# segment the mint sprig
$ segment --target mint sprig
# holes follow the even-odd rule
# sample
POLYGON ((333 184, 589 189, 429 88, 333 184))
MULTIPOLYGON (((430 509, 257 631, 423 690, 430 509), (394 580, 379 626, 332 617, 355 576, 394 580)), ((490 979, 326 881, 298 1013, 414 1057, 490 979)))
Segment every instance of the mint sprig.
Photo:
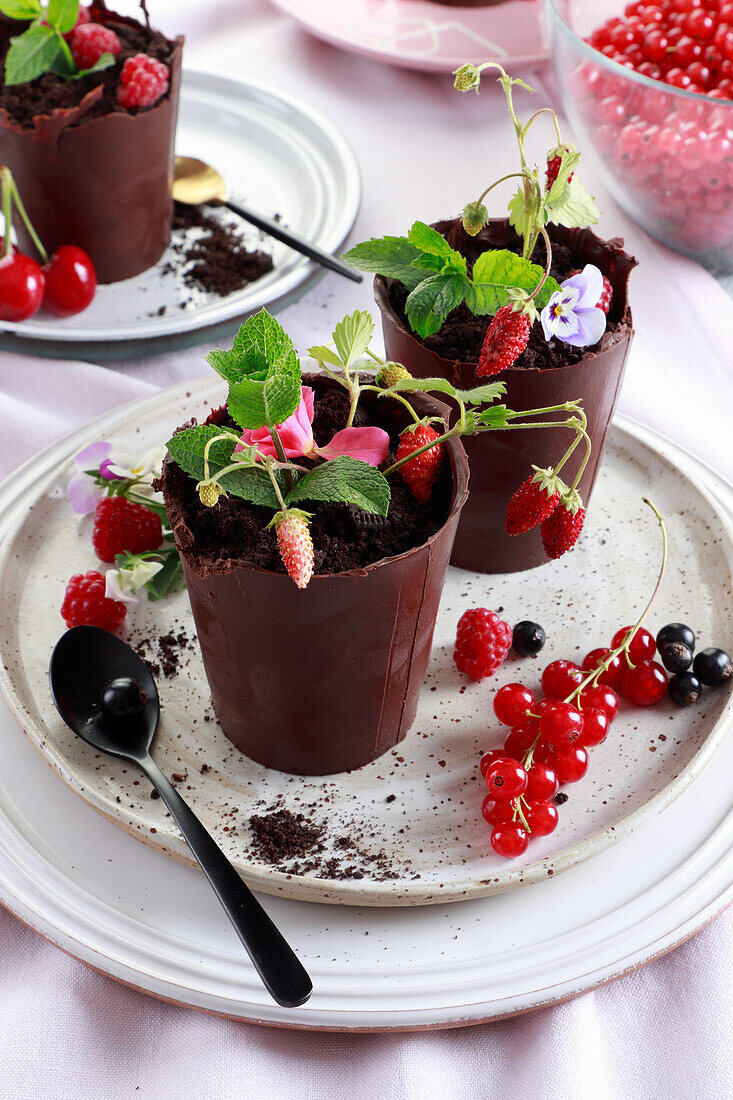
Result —
POLYGON ((51 0, 44 6, 37 0, 0 0, 0 12, 11 18, 23 21, 28 20, 32 23, 25 31, 11 39, 5 62, 4 83, 9 86, 31 82, 50 70, 65 80, 78 80, 92 73, 106 69, 115 64, 115 59, 111 53, 104 53, 92 67, 78 70, 70 49, 63 36, 73 29, 80 9, 78 0, 51 0))

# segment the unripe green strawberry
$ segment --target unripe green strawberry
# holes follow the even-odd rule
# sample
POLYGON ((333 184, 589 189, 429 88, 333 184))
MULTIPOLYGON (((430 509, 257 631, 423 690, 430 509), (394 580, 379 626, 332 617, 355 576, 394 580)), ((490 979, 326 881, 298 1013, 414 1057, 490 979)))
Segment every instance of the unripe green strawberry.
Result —
POLYGON ((476 236, 484 227, 488 221, 488 211, 485 205, 480 202, 472 202, 467 204, 464 208, 462 216, 462 225, 466 232, 471 236, 476 236))
POLYGON ((381 387, 386 389, 394 385, 402 379, 412 377, 409 371, 401 364, 394 362, 386 362, 379 370, 376 377, 377 384, 381 387))

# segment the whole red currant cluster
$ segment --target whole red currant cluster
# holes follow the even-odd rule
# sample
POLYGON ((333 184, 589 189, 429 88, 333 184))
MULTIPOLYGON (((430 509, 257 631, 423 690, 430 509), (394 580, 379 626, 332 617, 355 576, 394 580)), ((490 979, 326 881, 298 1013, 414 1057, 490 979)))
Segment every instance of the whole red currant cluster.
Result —
POLYGON ((733 109, 728 102, 733 100, 733 0, 642 0, 626 5, 624 16, 610 19, 590 35, 588 42, 614 64, 636 71, 660 83, 658 88, 630 80, 612 67, 583 63, 569 78, 580 114, 615 183, 632 199, 641 221, 691 251, 725 250, 733 246, 733 109), (679 89, 698 93, 698 99, 678 95, 679 89))

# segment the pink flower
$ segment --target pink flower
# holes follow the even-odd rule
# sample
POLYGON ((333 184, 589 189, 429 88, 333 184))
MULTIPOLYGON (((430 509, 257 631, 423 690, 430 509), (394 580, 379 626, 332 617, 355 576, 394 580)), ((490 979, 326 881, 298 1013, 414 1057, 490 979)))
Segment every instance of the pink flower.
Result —
MULTIPOLYGON (((314 391, 309 387, 301 387, 301 401, 297 410, 277 429, 287 458, 312 457, 317 455, 330 460, 342 455, 347 455, 376 467, 385 459, 389 446, 389 435, 379 427, 354 427, 344 429, 336 433, 328 444, 318 448, 313 437, 312 424, 314 412, 314 391)), ((242 443, 235 446, 235 451, 242 450, 246 446, 255 446, 261 455, 273 458, 278 458, 269 430, 265 427, 254 430, 243 430, 241 435, 242 443)))

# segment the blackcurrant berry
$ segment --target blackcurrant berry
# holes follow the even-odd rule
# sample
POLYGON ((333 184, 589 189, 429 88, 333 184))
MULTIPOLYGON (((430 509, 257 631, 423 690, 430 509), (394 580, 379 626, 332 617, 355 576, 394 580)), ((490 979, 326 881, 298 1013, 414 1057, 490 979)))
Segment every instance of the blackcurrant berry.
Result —
POLYGON ((137 681, 129 677, 119 677, 109 682, 105 687, 101 696, 101 704, 104 711, 113 719, 122 719, 136 716, 142 713, 148 696, 137 681))
POLYGON ((667 670, 674 673, 684 672, 688 670, 692 664, 693 658, 693 654, 689 646, 682 642, 667 642, 660 651, 662 662, 667 670))
POLYGON ((668 684, 668 695, 677 706, 685 707, 697 702, 702 693, 702 686, 698 678, 692 672, 684 671, 671 677, 668 684))
POLYGON ((694 658, 693 667, 694 674, 704 685, 712 687, 720 686, 733 677, 733 666, 729 655, 720 648, 709 647, 699 652, 694 658))
POLYGON ((516 624, 513 630, 513 639, 512 643, 514 651, 522 656, 534 656, 542 650, 546 641, 546 633, 542 626, 534 622, 525 620, 516 624))
POLYGON ((566 793, 562 791, 555 795, 555 801, 557 805, 562 805, 568 801, 569 797, 566 793))
POLYGON ((674 643, 682 643, 694 652, 695 646, 695 634, 689 626, 681 623, 670 623, 660 629, 656 639, 657 647, 660 653, 667 644, 674 643))

